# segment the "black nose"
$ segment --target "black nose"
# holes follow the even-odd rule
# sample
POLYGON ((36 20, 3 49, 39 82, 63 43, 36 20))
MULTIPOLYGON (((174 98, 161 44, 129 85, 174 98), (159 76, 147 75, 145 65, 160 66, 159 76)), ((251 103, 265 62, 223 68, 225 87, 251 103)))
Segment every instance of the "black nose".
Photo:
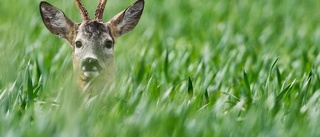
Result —
POLYGON ((86 59, 82 60, 81 66, 81 70, 84 71, 101 71, 102 67, 100 65, 98 60, 93 58, 84 58, 86 59))

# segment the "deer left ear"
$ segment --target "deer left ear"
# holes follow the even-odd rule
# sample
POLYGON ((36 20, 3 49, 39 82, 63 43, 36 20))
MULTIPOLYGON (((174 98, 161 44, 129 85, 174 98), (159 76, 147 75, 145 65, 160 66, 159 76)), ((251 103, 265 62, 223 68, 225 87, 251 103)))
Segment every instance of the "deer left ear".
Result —
POLYGON ((68 35, 70 31, 74 26, 74 23, 60 10, 56 8, 50 4, 46 2, 42 1, 39 6, 42 19, 45 25, 50 32, 61 37, 61 38, 68 39, 68 35))
POLYGON ((133 29, 134 29, 137 24, 139 21, 144 8, 144 0, 139 0, 133 4, 123 11, 119 13, 111 19, 108 23, 109 25, 110 23, 112 30, 113 28, 113 34, 114 32, 116 36, 114 37, 119 37, 127 33, 133 29))

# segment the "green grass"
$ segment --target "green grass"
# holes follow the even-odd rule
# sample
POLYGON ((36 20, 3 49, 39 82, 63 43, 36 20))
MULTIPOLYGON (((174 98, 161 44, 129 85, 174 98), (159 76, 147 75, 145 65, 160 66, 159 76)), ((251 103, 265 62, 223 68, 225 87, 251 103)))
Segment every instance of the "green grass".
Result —
MULTIPOLYGON (((0 136, 149 136, 314 136, 320 136, 320 53, 320 1, 312 0, 292 0, 288 1, 270 0, 203 0, 146 0, 145 10, 138 25, 133 31, 119 39, 115 48, 117 71, 116 84, 94 96, 88 97, 86 93, 77 91, 77 86, 73 83, 71 49, 66 41, 54 36, 46 29, 41 20, 38 7, 40 1, 22 0, 3 0, 0 5, 0 136)), ((79 22, 80 18, 72 0, 47 1, 63 10, 73 20, 79 22)), ((120 1, 109 0, 104 19, 108 19, 135 1, 131 0, 120 1)), ((92 17, 97 2, 83 0, 92 17)))

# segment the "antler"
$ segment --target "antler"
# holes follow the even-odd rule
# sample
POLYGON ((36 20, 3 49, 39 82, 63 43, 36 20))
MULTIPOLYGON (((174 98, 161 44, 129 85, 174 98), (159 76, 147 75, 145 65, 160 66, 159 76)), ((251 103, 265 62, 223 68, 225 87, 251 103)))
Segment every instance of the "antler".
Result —
POLYGON ((90 20, 89 15, 88 17, 88 12, 87 11, 81 2, 81 0, 75 0, 76 5, 79 10, 83 20, 86 21, 90 20))
POLYGON ((103 14, 104 10, 107 0, 100 0, 98 5, 97 8, 97 9, 95 13, 95 17, 96 15, 95 19, 101 21, 102 21, 103 14))

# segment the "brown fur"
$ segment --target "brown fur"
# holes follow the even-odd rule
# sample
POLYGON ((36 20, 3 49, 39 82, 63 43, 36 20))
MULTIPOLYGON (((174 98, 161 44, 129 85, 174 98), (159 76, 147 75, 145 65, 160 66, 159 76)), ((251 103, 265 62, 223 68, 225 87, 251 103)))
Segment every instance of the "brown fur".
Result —
MULTIPOLYGON (((106 1, 103 0, 99 2, 98 8, 96 11, 96 18, 90 21, 87 11, 83 6, 79 0, 76 0, 76 4, 82 16, 83 22, 79 23, 75 23, 71 20, 60 10, 45 2, 40 2, 40 11, 43 22, 50 32, 67 40, 73 49, 73 68, 79 79, 80 88, 83 89, 90 83, 91 83, 90 89, 101 89, 107 85, 105 84, 114 81, 115 74, 114 55, 114 44, 117 38, 132 30, 137 24, 141 16, 144 6, 144 0, 139 0, 123 11, 119 13, 106 23, 102 22, 102 15, 106 1), (97 60, 95 64, 95 69, 99 68, 99 70, 86 70, 87 66, 82 66, 84 61, 84 60, 91 59, 97 60), (76 46, 77 42, 81 44, 80 46, 76 46)), ((92 66, 87 68, 93 68, 92 66)))

